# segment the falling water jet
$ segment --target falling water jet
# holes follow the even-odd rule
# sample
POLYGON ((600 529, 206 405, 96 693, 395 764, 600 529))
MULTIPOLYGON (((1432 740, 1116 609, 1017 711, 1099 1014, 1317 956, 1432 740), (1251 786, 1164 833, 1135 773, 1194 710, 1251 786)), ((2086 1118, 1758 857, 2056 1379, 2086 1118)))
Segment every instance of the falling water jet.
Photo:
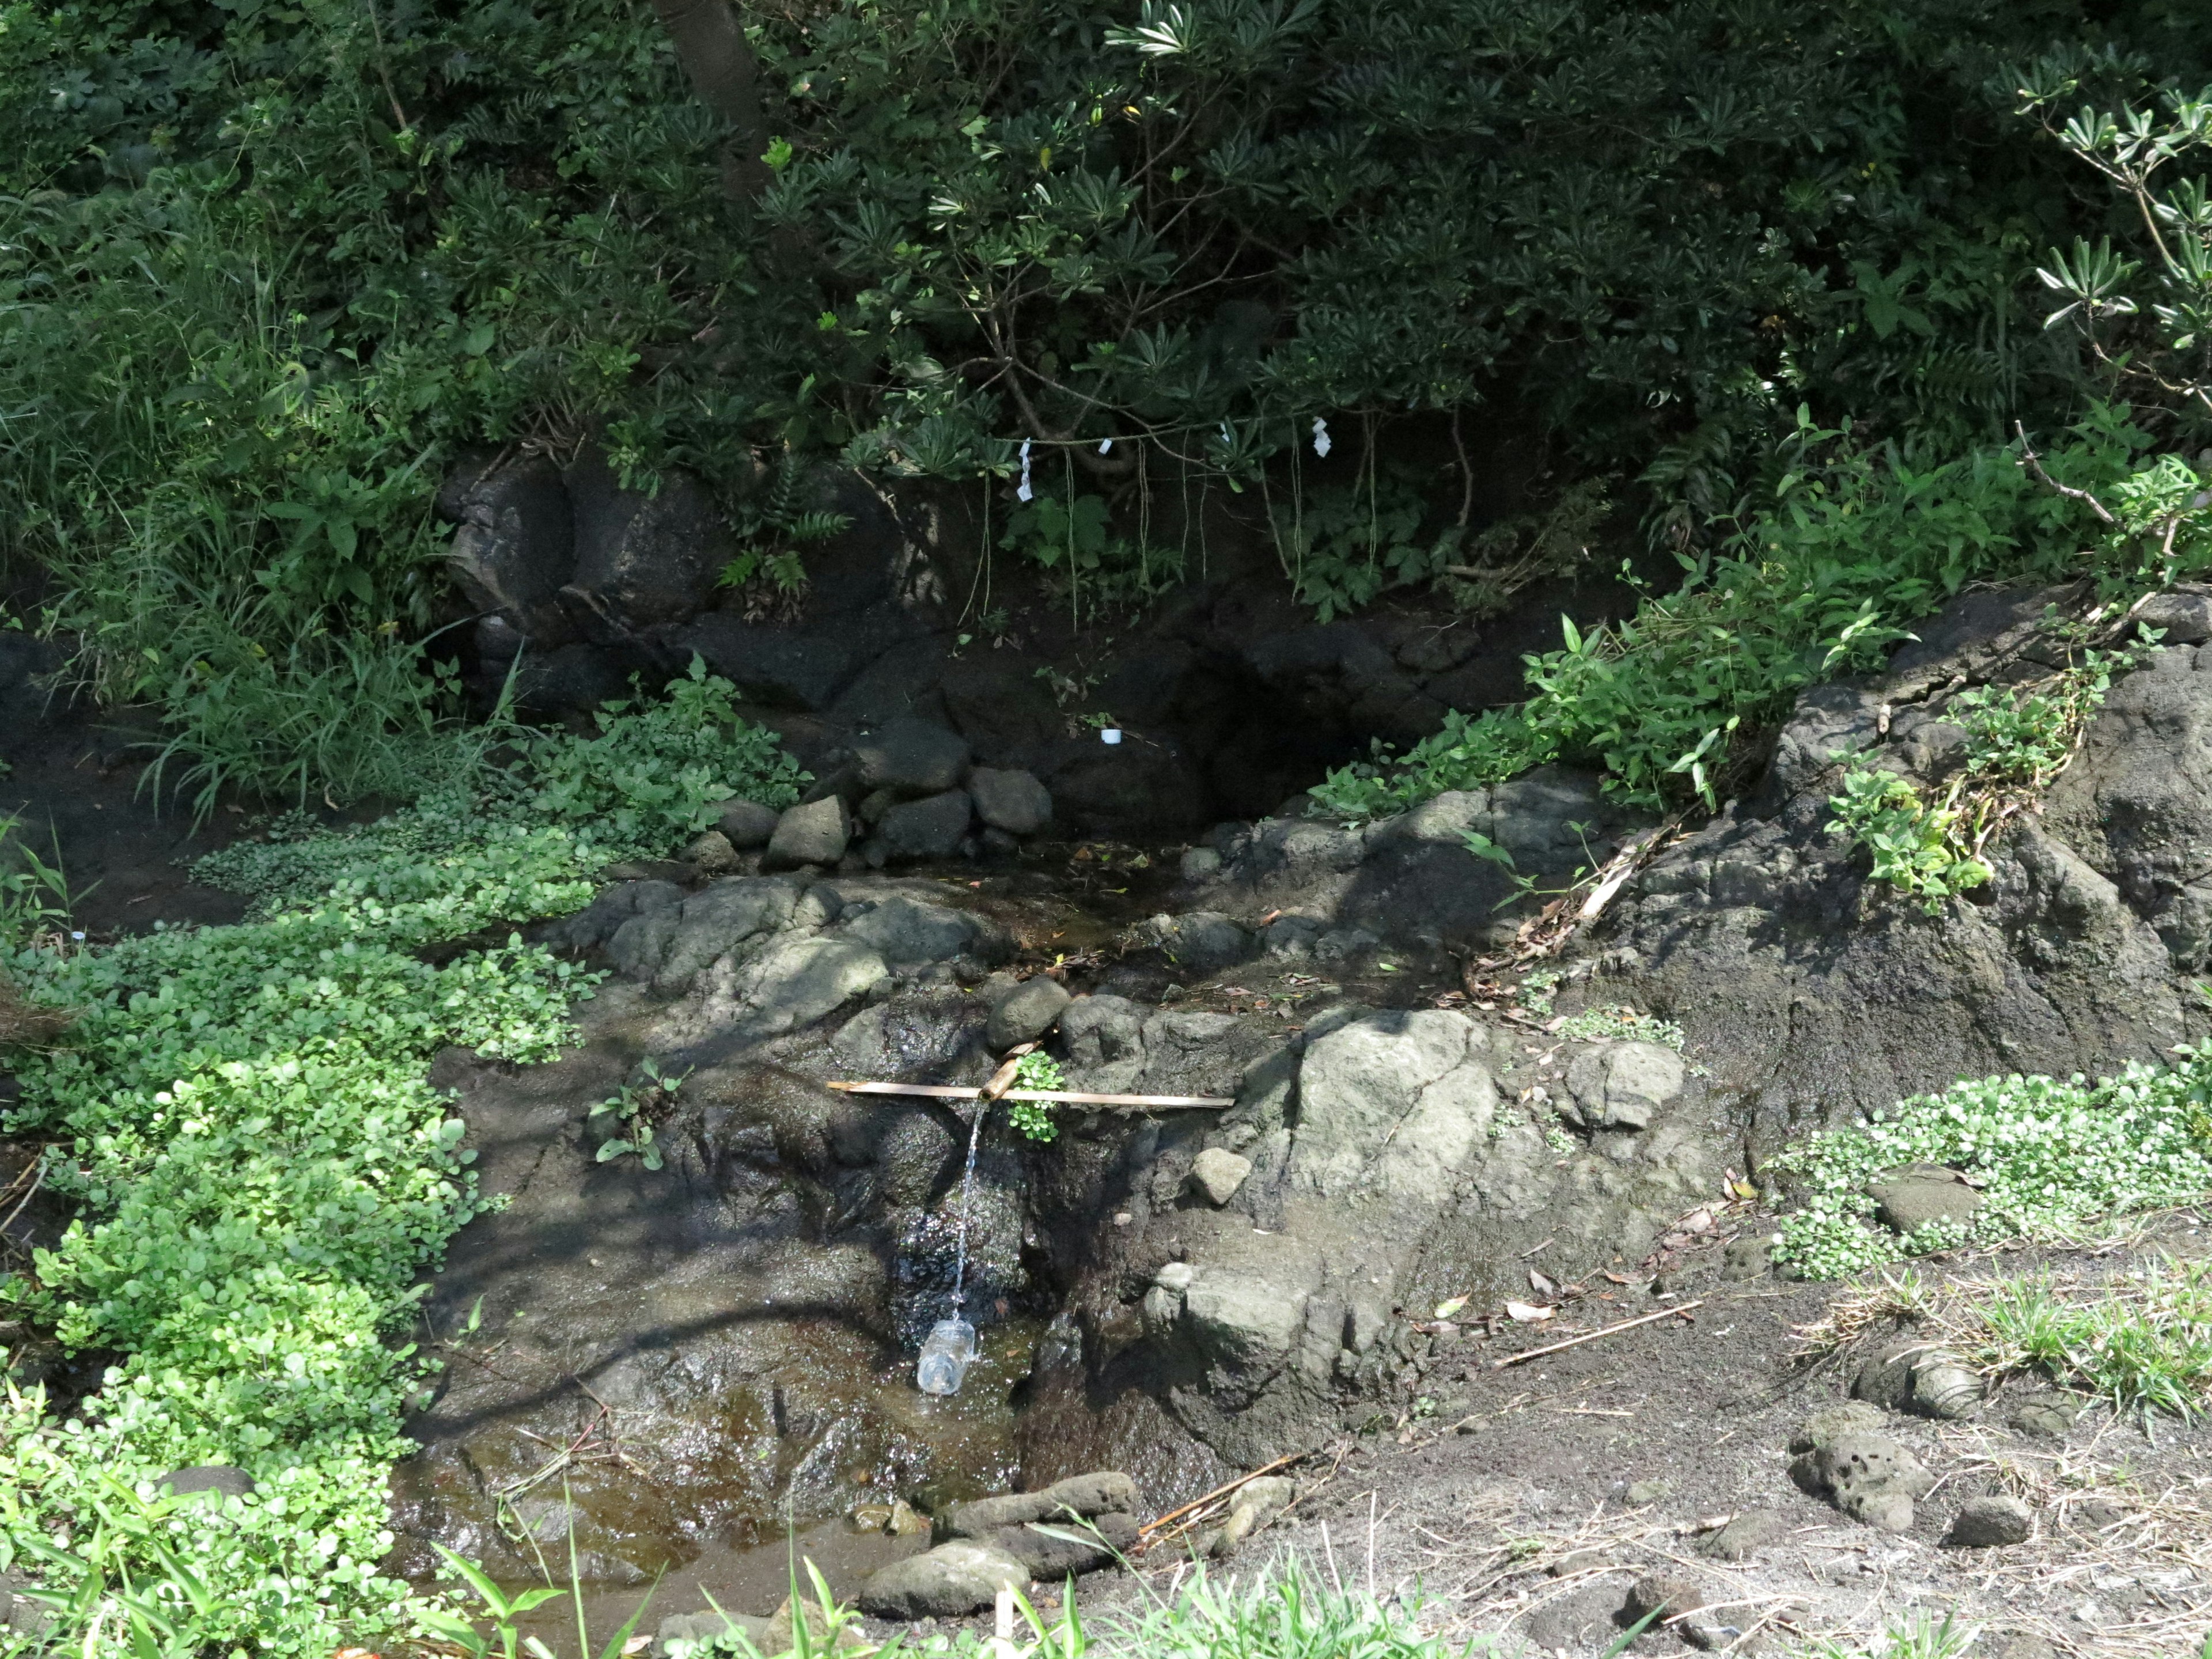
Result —
POLYGON ((975 1328, 960 1315, 964 1303, 964 1273, 974 1175, 981 1127, 992 1103, 979 1099, 972 1121, 961 1188, 951 1316, 935 1322, 921 1346, 917 1370, 917 1385, 922 1393, 945 1397, 957 1393, 968 1366, 977 1355, 975 1328))

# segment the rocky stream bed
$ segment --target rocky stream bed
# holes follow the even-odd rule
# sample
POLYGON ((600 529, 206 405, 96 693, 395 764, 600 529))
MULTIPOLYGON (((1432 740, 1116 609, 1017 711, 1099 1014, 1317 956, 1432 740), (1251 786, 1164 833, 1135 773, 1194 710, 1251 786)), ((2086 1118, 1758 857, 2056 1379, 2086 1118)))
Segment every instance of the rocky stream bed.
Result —
MULTIPOLYGON (((1813 1350, 1791 1333, 1838 1317, 1839 1291, 1778 1277, 1759 1194, 1771 1157, 1795 1136, 1966 1075, 2112 1070, 2207 1030, 2191 987, 2212 946, 2211 596, 2170 598, 2163 648, 2118 685, 2042 811, 1998 843, 1990 886, 1934 919, 1879 900, 1824 806, 1844 755, 1936 780, 1952 761, 1942 699, 2035 664, 2047 594, 1976 594, 1953 605, 1874 683, 1818 688, 1800 701, 1761 785, 1691 832, 1615 811, 1589 775, 1553 768, 1358 829, 1294 810, 1175 836, 1085 838, 1046 783, 910 712, 841 738, 811 799, 781 816, 738 810, 684 861, 612 871, 590 907, 534 934, 609 975, 577 1012, 585 1042, 555 1065, 521 1068, 451 1050, 437 1062, 499 1208, 464 1229, 423 1300, 418 1339, 444 1364, 392 1481, 393 1570, 427 1579, 439 1543, 519 1582, 573 1539, 593 1596, 625 1612, 652 1583, 665 1647, 707 1601, 763 1618, 783 1599, 790 1539, 873 1615, 962 1617, 1008 1577, 1046 1581, 1101 1560, 1029 1524, 1080 1514, 1123 1550, 1144 1523, 1255 1469, 1273 1474, 1145 1543, 1140 1571, 1282 1540, 1386 1594, 1420 1583, 1455 1632, 1516 1632, 1542 1650, 1591 1653, 1656 1608, 1642 1649, 1737 1649, 1936 1609, 2004 1628, 1976 1652, 2170 1652, 2212 1603, 2212 1508, 2201 1498, 2203 1435, 2015 1386, 2001 1395, 1874 1315, 1813 1350), (1079 1091, 1225 1097, 1225 1109, 1063 1109, 1047 1143, 986 1118, 968 1218, 968 1302, 983 1352, 957 1396, 931 1400, 911 1380, 919 1335, 949 1309, 969 1106, 830 1091, 833 1079, 980 1086, 1010 1046, 1035 1039, 1079 1091), (1543 893, 1625 854, 1637 872, 1602 912, 1569 929, 1543 893), (624 1091, 651 1125, 659 1160, 600 1157, 624 1091), (1657 1319, 1522 1364, 1514 1354, 1648 1315, 1657 1319), (1467 846, 1470 831, 1510 853, 1534 896, 1467 846)), ((53 792, 76 844, 97 850, 113 786, 59 733, 11 781, 53 792)), ((2186 1213, 2090 1255, 2033 1258, 2087 1283, 2202 1240, 2186 1213)), ((1883 1195, 1895 1225, 1945 1212, 1948 1176, 1922 1170, 1883 1195)), ((154 915, 221 904, 150 880, 154 915)), ((125 895, 99 925, 132 925, 125 895)))

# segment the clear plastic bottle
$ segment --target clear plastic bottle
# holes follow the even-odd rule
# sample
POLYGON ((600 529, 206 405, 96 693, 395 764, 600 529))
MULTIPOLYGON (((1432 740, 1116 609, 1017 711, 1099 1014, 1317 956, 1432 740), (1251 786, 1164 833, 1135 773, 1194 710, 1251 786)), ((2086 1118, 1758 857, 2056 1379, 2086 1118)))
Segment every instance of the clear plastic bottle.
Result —
POLYGON ((921 1346, 917 1370, 917 1385, 922 1393, 943 1396, 957 1393, 968 1366, 977 1355, 975 1331, 969 1322, 957 1316, 935 1322, 921 1346))

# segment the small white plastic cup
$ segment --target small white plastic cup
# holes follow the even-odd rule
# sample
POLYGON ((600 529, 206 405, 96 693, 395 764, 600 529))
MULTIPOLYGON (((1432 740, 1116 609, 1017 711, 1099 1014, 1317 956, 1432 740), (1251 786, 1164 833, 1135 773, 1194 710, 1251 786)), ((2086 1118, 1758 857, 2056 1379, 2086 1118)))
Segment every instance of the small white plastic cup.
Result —
POLYGON ((1109 727, 1102 729, 1100 733, 1103 743, 1109 746, 1119 745, 1123 740, 1123 732, 1118 728, 1109 727))

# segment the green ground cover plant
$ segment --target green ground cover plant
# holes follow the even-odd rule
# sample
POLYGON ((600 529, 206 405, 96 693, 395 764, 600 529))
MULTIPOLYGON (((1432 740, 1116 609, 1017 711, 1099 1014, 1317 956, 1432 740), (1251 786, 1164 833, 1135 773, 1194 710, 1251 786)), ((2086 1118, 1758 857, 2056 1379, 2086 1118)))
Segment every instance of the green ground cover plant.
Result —
MULTIPOLYGON (((203 860, 201 876, 255 894, 253 919, 236 927, 158 930, 94 950, 13 939, 0 970, 35 1006, 70 1011, 68 1031, 10 1056, 22 1092, 7 1127, 48 1142, 44 1182, 83 1206, 63 1239, 0 1289, 15 1315, 51 1328, 70 1350, 110 1358, 106 1382, 76 1419, 55 1423, 36 1390, 0 1399, 0 1552, 35 1561, 47 1590, 76 1606, 94 1574, 167 1584, 164 1552, 185 1563, 205 1593, 160 1602, 179 1651, 252 1650, 323 1658, 353 1637, 406 1631, 422 1615, 404 1585, 383 1578, 386 1467, 403 1452, 401 1409, 429 1363, 405 1338, 421 1273, 481 1206, 450 1101, 422 1080, 434 1054, 452 1044, 526 1063, 550 1060, 573 1035, 567 1012, 592 976, 520 940, 514 925, 579 908, 611 860, 681 845, 702 793, 787 800, 803 776, 763 732, 726 721, 728 684, 696 674, 666 703, 612 706, 598 736, 545 738, 473 794, 450 788, 380 823, 347 832, 300 829, 203 860), (172 1469, 209 1462, 238 1465, 259 1483, 252 1497, 186 1504, 161 1499, 150 1483, 172 1469), (439 967, 420 959, 420 948, 465 938, 483 942, 439 967), (107 1539, 101 1559, 49 1547, 54 1534, 107 1539)), ((651 1141, 634 1122, 628 1144, 642 1158, 651 1141)))
POLYGON ((2003 1371, 2036 1371, 2061 1384, 2106 1398, 2118 1410, 2160 1410, 2186 1419, 2197 1415, 2212 1399, 2212 1264, 2166 1256, 2089 1296, 2056 1285, 2050 1275, 1998 1280, 1988 1285, 1976 1311, 1985 1334, 1970 1356, 1977 1364, 2003 1371))
POLYGON ((1801 1206, 1782 1222, 1776 1257, 1809 1278, 1835 1278, 1968 1241, 2067 1240, 2101 1218, 2185 1203, 2212 1193, 2212 1054, 2185 1047, 2170 1066, 2133 1066, 2117 1076, 2098 1080, 2015 1075, 1963 1081, 1938 1094, 1914 1097, 1850 1127, 1810 1137, 1776 1160, 1801 1206), (1882 1172, 1914 1162, 1959 1170, 1981 1188, 1982 1203, 1966 1224, 1936 1224, 1905 1237, 1877 1224, 1868 1184, 1882 1172))
POLYGON ((2106 1401, 2116 1413, 2163 1412, 2188 1420, 2212 1403, 2212 1264, 2160 1251, 2136 1267, 2100 1274, 2092 1256, 2069 1267, 2044 1267, 2033 1273, 1931 1283, 1911 1266, 1883 1272, 1877 1279, 1852 1287, 1821 1324, 1807 1331, 1813 1352, 1829 1351, 1871 1320, 1894 1319, 1933 1334, 1992 1379, 2027 1375, 2106 1401))

